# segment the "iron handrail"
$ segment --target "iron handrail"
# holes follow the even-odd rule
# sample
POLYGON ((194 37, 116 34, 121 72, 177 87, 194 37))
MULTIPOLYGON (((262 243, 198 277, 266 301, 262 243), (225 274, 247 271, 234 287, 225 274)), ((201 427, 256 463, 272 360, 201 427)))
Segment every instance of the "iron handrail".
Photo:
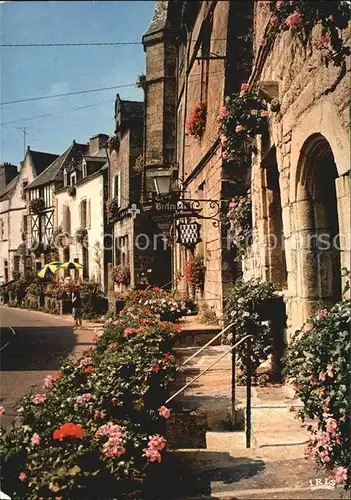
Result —
MULTIPOLYGON (((192 379, 180 389, 165 401, 166 405, 191 385, 203 375, 207 372, 222 359, 228 354, 238 347, 241 344, 246 341, 248 341, 247 350, 246 364, 247 368, 246 379, 246 442, 246 448, 251 448, 251 378, 252 374, 251 353, 251 346, 252 340, 256 340, 254 336, 249 334, 247 335, 232 346, 225 353, 220 356, 209 366, 202 371, 202 372, 192 379)), ((233 364, 233 370, 235 370, 235 364, 233 364)))
POLYGON ((234 323, 232 323, 229 325, 224 329, 216 335, 214 337, 191 356, 184 361, 181 365, 177 367, 176 371, 180 370, 181 368, 191 360, 193 359, 201 352, 210 345, 234 325, 234 323))

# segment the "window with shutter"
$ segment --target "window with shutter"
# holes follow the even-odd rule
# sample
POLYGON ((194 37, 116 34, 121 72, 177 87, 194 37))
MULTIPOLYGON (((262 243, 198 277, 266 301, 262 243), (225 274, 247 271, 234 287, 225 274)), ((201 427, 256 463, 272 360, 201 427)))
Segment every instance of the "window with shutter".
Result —
POLYGON ((87 226, 90 227, 91 225, 91 200, 89 199, 87 203, 87 226))
POLYGON ((86 228, 87 224, 87 200, 82 200, 81 205, 81 226, 82 228, 86 228))

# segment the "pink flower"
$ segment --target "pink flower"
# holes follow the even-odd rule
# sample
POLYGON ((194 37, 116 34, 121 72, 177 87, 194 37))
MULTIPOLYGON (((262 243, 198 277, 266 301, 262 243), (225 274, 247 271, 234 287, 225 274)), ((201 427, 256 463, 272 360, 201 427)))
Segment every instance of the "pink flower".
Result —
POLYGON ((319 373, 319 380, 321 381, 325 381, 326 377, 326 373, 322 371, 319 373))
POLYGON ((0 416, 3 416, 5 413, 5 407, 2 405, 0 405, 0 416))
POLYGON ((228 109, 224 106, 223 105, 220 109, 220 116, 223 117, 228 117, 229 115, 230 114, 228 109))
POLYGON ((142 455, 144 456, 151 462, 156 462, 161 463, 162 457, 161 459, 161 454, 156 450, 152 448, 146 448, 144 449, 143 450, 144 454, 142 455))
POLYGON ((241 132, 244 128, 243 125, 238 124, 235 129, 236 134, 237 133, 241 132))
POLYGON ((329 36, 325 35, 321 35, 323 36, 315 37, 314 36, 313 43, 314 47, 320 50, 328 48, 329 43, 330 41, 329 36))
POLYGON ((80 396, 77 396, 76 401, 77 404, 82 404, 90 402, 92 398, 92 395, 90 393, 86 393, 80 396))
POLYGON ((232 317, 236 316, 237 312, 235 311, 233 311, 230 313, 231 317, 232 317))
POLYGON ((322 451, 320 454, 322 459, 324 463, 329 463, 330 461, 331 460, 327 451, 322 451))
POLYGON ((267 117, 269 116, 269 112, 265 110, 263 110, 262 112, 261 110, 260 116, 263 117, 267 117))
POLYGON ((317 381, 318 382, 316 377, 313 375, 312 374, 309 378, 310 385, 313 386, 317 385, 317 381))
POLYGON ((159 415, 167 419, 170 417, 171 411, 165 406, 161 406, 158 410, 159 415))
POLYGON ((245 92, 247 89, 248 91, 249 85, 245 82, 243 83, 242 83, 240 88, 240 92, 245 92))
POLYGON ((166 445, 166 441, 164 437, 157 434, 155 435, 149 436, 149 438, 148 447, 151 448, 161 451, 166 445))
POLYGON ((36 394, 32 399, 32 403, 36 405, 45 402, 46 398, 46 395, 44 394, 36 394))
POLYGON ((79 365, 81 367, 85 367, 93 364, 93 360, 89 357, 85 357, 80 360, 79 365))
POLYGON ((336 420, 333 418, 328 418, 326 421, 326 428, 327 432, 331 434, 335 434, 335 432, 337 428, 338 425, 336 420))
POLYGON ((39 445, 41 440, 40 436, 36 433, 34 433, 31 439, 31 444, 34 445, 39 445))
POLYGON ((250 315, 250 313, 246 311, 244 312, 243 312, 242 316, 245 317, 249 317, 250 315))
POLYGON ((327 317, 328 313, 328 310, 326 309, 321 309, 317 311, 316 316, 317 321, 320 321, 327 317))
POLYGON ((43 382, 42 387, 47 388, 51 385, 54 380, 54 377, 50 375, 46 376, 48 377, 45 377, 43 382))
POLYGON ((112 437, 113 436, 117 436, 121 438, 123 432, 123 428, 120 426, 116 424, 112 424, 112 422, 108 422, 110 423, 102 425, 97 431, 96 430, 95 436, 99 437, 106 436, 112 437))
POLYGON ((341 466, 340 466, 335 469, 334 468, 333 475, 335 480, 337 484, 341 484, 343 483, 347 480, 347 476, 348 472, 347 469, 341 466))
POLYGON ((20 477, 18 478, 22 481, 26 481, 24 480, 28 477, 27 476, 24 472, 21 472, 18 477, 20 477))
POLYGON ((335 377, 334 376, 333 367, 333 365, 329 365, 331 364, 327 365, 327 375, 331 378, 335 377))
POLYGON ((285 23, 291 28, 295 26, 301 22, 302 20, 302 16, 300 12, 296 11, 295 12, 289 15, 286 20, 285 23))
POLYGON ((255 116, 258 115, 258 110, 256 109, 252 109, 251 111, 251 115, 255 116))

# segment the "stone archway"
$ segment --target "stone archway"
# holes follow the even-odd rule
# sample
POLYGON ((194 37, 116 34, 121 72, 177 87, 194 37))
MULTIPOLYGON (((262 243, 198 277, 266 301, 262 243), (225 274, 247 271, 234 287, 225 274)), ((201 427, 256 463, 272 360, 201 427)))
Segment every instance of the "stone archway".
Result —
POLYGON ((296 175, 295 230, 295 236, 298 253, 298 275, 297 286, 298 296, 303 300, 305 317, 312 312, 316 302, 333 303, 341 299, 341 276, 339 223, 336 184, 338 172, 330 144, 323 135, 316 133, 308 138, 301 149, 296 175))

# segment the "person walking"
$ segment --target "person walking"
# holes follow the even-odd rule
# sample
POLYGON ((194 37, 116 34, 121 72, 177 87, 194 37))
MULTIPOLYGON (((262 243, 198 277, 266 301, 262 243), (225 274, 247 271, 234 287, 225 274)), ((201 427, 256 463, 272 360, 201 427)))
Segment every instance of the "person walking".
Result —
POLYGON ((82 330, 82 302, 79 290, 77 287, 72 293, 72 314, 73 318, 75 321, 75 325, 72 329, 78 329, 78 325, 82 330))

